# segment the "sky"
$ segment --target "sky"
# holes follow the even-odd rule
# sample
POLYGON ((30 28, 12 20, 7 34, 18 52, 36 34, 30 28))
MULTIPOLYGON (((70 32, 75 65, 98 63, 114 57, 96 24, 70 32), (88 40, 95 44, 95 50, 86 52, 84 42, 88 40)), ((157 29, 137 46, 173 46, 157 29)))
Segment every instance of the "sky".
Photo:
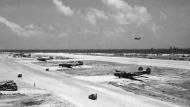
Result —
POLYGON ((182 48, 190 48, 190 0, 0 0, 0 49, 118 49, 161 48, 168 48, 171 46, 182 48), (141 40, 135 40, 134 37, 141 37, 141 40))

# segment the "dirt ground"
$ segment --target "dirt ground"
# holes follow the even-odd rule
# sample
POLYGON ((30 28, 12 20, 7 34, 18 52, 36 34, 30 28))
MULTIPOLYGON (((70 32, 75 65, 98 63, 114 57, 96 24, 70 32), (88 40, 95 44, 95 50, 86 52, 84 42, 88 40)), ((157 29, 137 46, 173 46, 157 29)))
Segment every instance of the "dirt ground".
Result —
MULTIPOLYGON (((139 65, 131 64, 122 64, 111 62, 99 61, 85 60, 83 66, 79 67, 75 67, 71 69, 63 68, 58 68, 54 71, 54 70, 51 71, 56 72, 59 71, 73 76, 76 78, 88 81, 104 84, 109 84, 114 86, 119 87, 129 92, 131 92, 139 95, 143 95, 155 98, 161 100, 170 102, 186 106, 190 105, 190 70, 180 69, 162 67, 145 66, 141 66, 145 69, 149 67, 153 70, 152 71, 150 75, 136 76, 136 80, 124 79, 120 79, 114 76, 113 76, 115 69, 127 71, 125 72, 133 72, 137 71, 138 67, 140 67, 139 65)), ((37 64, 46 67, 50 67, 54 66, 56 62, 53 63, 51 62, 38 62, 34 64, 37 64)))

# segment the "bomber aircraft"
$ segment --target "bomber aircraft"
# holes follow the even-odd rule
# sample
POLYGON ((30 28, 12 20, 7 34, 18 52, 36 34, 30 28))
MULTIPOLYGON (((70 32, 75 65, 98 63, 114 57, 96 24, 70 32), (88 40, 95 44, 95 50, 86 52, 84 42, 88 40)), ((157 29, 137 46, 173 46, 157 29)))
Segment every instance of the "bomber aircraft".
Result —
POLYGON ((129 72, 121 71, 116 69, 114 75, 120 78, 126 78, 128 79, 137 80, 133 77, 142 75, 147 74, 151 74, 151 69, 149 68, 146 69, 146 71, 143 71, 143 68, 141 67, 140 66, 137 72, 129 72))
POLYGON ((141 40, 141 37, 136 37, 133 39, 137 40, 141 40))
POLYGON ((47 57, 38 57, 37 60, 46 62, 48 60, 52 60, 54 58, 51 56, 47 57))
POLYGON ((75 66, 79 66, 84 64, 83 63, 82 61, 70 61, 68 62, 67 62, 59 64, 59 67, 63 67, 72 68, 75 66))

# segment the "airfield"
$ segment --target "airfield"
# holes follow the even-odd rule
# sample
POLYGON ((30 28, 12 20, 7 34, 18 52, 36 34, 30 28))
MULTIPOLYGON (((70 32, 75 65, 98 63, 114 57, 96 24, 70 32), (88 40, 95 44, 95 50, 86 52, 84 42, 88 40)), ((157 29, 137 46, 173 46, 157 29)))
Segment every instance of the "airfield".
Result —
POLYGON ((0 107, 20 107, 24 106, 39 107, 109 107, 189 107, 190 103, 190 61, 181 61, 154 59, 134 58, 120 57, 102 56, 98 56, 79 54, 53 53, 32 53, 32 57, 12 57, 12 55, 6 54, 0 54, 0 81, 7 80, 14 80, 18 86, 18 91, 10 92, 12 91, 0 91, 0 107), (124 70, 127 72, 136 72, 139 66, 141 66, 145 69, 149 66, 152 70, 151 75, 145 75, 139 76, 134 80, 123 78, 119 78, 113 75, 115 70, 115 69, 124 70), (56 64, 68 61, 83 61, 85 65, 77 66, 72 68, 60 67, 56 64), (61 56, 66 58, 64 59, 54 59, 45 61, 38 61, 36 56, 51 56, 55 57, 61 56), (92 100, 88 98, 89 94, 97 93, 97 100, 92 100), (17 77, 18 74, 23 74, 22 78, 17 77), (48 67, 49 71, 45 71, 48 67))

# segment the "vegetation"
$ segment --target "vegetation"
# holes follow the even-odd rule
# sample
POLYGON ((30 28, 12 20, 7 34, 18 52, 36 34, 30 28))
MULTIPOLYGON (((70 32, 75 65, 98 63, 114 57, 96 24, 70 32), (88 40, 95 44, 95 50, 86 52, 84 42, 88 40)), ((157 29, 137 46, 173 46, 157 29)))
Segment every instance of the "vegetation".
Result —
POLYGON ((136 53, 153 54, 190 54, 190 48, 181 48, 171 47, 167 49, 153 49, 155 48, 147 49, 61 49, 57 50, 53 49, 41 49, 43 50, 37 49, 39 50, 35 49, 26 50, 24 49, 10 49, 0 50, 0 52, 29 52, 27 53, 34 52, 39 52, 56 53, 62 53, 60 52, 67 53, 116 53, 120 54, 125 53, 136 53))

